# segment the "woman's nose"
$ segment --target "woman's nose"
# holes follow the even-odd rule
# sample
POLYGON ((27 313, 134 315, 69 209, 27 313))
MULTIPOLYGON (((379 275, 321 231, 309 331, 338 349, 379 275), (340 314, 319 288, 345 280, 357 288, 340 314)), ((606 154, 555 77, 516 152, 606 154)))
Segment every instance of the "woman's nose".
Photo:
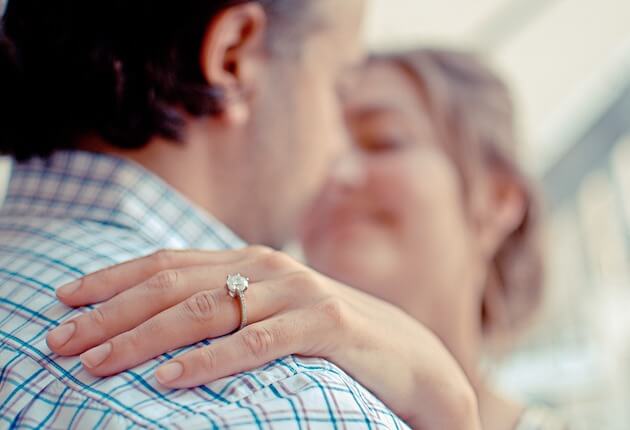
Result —
POLYGON ((361 187, 365 184, 367 177, 366 167, 360 153, 356 149, 352 148, 343 153, 333 164, 329 184, 340 189, 352 189, 361 187))

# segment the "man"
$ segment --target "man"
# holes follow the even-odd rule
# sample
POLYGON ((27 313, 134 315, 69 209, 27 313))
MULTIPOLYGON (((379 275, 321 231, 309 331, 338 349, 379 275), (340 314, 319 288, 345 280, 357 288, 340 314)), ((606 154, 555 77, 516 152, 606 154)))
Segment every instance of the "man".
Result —
POLYGON ((359 29, 362 0, 157 1, 10 0, 3 20, 2 61, 3 106, 0 149, 23 163, 14 165, 6 201, 0 216, 0 428, 125 428, 133 426, 156 428, 284 428, 314 427, 397 428, 405 425, 369 393, 329 363, 288 358, 268 365, 265 369, 236 376, 192 390, 172 391, 158 384, 152 374, 160 359, 112 378, 98 379, 86 372, 77 358, 61 358, 46 347, 45 332, 77 313, 56 301, 55 288, 86 273, 163 248, 242 248, 244 241, 280 246, 291 233, 294 223, 334 167, 349 178, 353 175, 346 149, 340 104, 351 70, 360 60, 359 29))
MULTIPOLYGON (((234 0, 138 1, 9 0, 4 18, 0 46, 0 83, 4 112, 0 112, 0 151, 15 158, 6 201, 0 213, 0 428, 125 428, 135 426, 158 428, 405 428, 405 424, 371 394, 337 368, 324 361, 286 357, 262 368, 189 390, 170 390, 156 380, 153 372, 163 362, 195 349, 183 349, 113 377, 95 378, 91 358, 62 357, 51 352, 62 348, 74 333, 60 323, 80 314, 56 301, 57 288, 90 272, 166 248, 233 249, 247 242, 279 247, 292 235, 297 220, 327 179, 342 181, 361 180, 345 138, 341 101, 352 84, 352 70, 362 57, 358 36, 364 0, 234 0)), ((167 268, 171 254, 156 254, 155 262, 167 268)), ((90 313, 98 324, 98 310, 90 313)))

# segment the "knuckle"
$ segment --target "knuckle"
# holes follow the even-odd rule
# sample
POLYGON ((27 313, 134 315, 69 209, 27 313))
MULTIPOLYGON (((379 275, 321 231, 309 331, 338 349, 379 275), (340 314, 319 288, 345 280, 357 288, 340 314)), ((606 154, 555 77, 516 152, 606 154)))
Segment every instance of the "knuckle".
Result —
POLYGON ((294 272, 287 276, 287 280, 289 283, 297 288, 303 289, 304 288, 314 287, 316 284, 314 277, 312 273, 306 270, 300 270, 295 272, 294 272))
POLYGON ((321 302, 318 306, 320 312, 325 320, 332 324, 333 328, 338 329, 346 327, 348 318, 347 314, 348 310, 345 302, 339 298, 335 297, 333 298, 329 298, 321 302))
POLYGON ((147 339, 160 339, 164 336, 165 332, 165 328, 158 318, 151 318, 142 324, 131 331, 137 338, 146 340, 147 339))
POLYGON ((283 270, 287 269, 294 265, 293 259, 286 254, 278 251, 272 251, 272 252, 265 254, 261 256, 263 266, 268 270, 272 272, 283 270))
POLYGON ((128 349, 131 351, 142 351, 146 341, 149 337, 143 334, 141 330, 135 329, 121 335, 117 342, 124 344, 128 344, 130 348, 128 349))
POLYGON ((204 372, 209 374, 216 370, 218 362, 217 356, 213 349, 206 347, 199 350, 200 361, 201 367, 204 372))
POLYGON ((169 250, 161 250, 152 254, 151 258, 153 262, 154 267, 158 270, 164 270, 172 267, 174 260, 175 251, 169 250))
POLYGON ((115 265, 103 269, 91 275, 88 275, 81 279, 84 285, 89 282, 96 278, 100 278, 99 281, 106 283, 115 282, 116 276, 115 276, 119 266, 115 265))
POLYGON ((265 356, 269 353, 275 341, 275 336, 273 332, 266 328, 251 328, 243 332, 242 340, 246 350, 252 355, 256 357, 265 356))
POLYGON ((288 275, 285 279, 288 284, 291 288, 289 290, 300 294, 301 297, 318 298, 325 297, 327 294, 323 285, 316 273, 310 270, 299 270, 288 275))
POLYGON ((89 319, 91 323, 95 324, 97 326, 101 327, 105 326, 106 322, 106 320, 104 312, 99 308, 96 308, 91 311, 88 314, 89 319))
POLYGON ((249 246, 245 251, 249 254, 255 256, 264 255, 269 254, 275 252, 274 250, 268 247, 260 245, 255 245, 253 246, 249 246))
POLYGON ((198 322, 206 322, 214 318, 217 312, 218 304, 217 299, 211 291, 204 291, 193 296, 186 300, 184 304, 185 310, 189 317, 198 322))
POLYGON ((169 290, 174 288, 178 285, 179 275, 178 271, 172 270, 166 270, 160 272, 149 280, 147 287, 152 290, 156 290, 160 291, 165 290, 169 290))

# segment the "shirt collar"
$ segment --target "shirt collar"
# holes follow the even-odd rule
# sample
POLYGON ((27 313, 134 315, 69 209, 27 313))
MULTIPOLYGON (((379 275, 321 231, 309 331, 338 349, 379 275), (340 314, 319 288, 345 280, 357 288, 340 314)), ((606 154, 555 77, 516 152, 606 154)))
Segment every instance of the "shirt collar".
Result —
POLYGON ((135 230, 158 245, 169 248, 236 248, 244 246, 244 242, 224 225, 193 204, 158 177, 134 162, 109 155, 79 151, 58 151, 45 160, 39 159, 20 164, 14 163, 5 202, 0 212, 1 216, 37 217, 96 222, 135 230))

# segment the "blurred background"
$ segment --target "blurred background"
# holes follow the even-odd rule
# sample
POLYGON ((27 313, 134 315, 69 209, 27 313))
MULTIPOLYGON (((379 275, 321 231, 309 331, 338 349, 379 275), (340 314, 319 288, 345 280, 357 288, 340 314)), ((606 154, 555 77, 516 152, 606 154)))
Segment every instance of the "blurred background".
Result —
POLYGON ((630 0, 372 0, 367 35, 373 49, 399 48, 421 43, 474 49, 486 55, 512 86, 518 104, 523 145, 521 155, 527 169, 540 183, 547 202, 548 285, 545 303, 538 322, 507 359, 488 363, 489 370, 503 390, 526 400, 557 406, 570 421, 572 429, 628 429, 630 425, 630 283, 629 277, 630 199, 630 0))
MULTIPOLYGON (((515 354, 499 362, 488 360, 489 370, 503 390, 526 400, 533 400, 558 407, 571 422, 573 429, 627 429, 630 422, 630 315, 629 241, 630 237, 630 0, 371 0, 366 35, 372 48, 378 50, 425 44, 469 48, 484 53, 511 84, 517 101, 524 144, 521 153, 526 168, 540 183, 547 200, 549 278, 546 301, 539 320, 532 330, 517 346, 515 354)), ((0 158, 0 201, 9 164, 0 158)))

